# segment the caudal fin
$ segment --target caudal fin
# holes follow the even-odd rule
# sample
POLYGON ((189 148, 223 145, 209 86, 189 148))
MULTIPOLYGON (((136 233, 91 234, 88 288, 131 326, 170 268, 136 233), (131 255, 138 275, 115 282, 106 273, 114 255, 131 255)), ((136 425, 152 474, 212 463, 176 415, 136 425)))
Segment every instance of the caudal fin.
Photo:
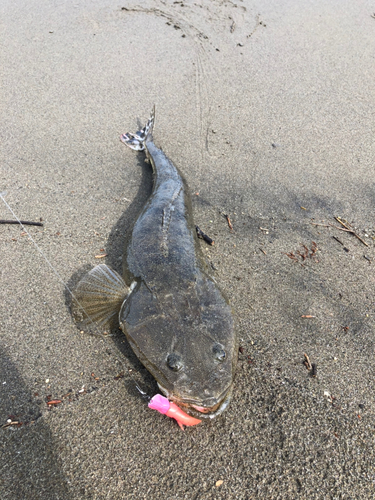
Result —
POLYGON ((90 326, 92 322, 99 326, 105 326, 110 325, 111 321, 118 314, 122 304, 130 291, 119 274, 106 265, 102 264, 97 266, 84 276, 74 290, 74 299, 72 302, 72 309, 73 315, 76 321, 84 326, 90 326))
POLYGON ((155 104, 152 109, 150 117, 146 125, 142 129, 138 131, 134 134, 130 133, 126 133, 120 136, 120 140, 132 149, 139 151, 145 150, 145 143, 147 140, 152 138, 152 133, 154 125, 155 119, 155 104))

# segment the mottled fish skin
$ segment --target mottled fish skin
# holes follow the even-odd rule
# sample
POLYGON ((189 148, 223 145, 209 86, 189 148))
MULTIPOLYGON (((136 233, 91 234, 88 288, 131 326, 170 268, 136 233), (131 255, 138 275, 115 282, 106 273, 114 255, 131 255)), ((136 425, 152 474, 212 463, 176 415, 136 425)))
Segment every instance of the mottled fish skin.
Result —
POLYGON ((134 149, 145 151, 154 171, 154 184, 152 193, 134 227, 131 240, 125 252, 127 271, 136 283, 133 290, 124 302, 119 315, 120 326, 137 356, 155 378, 166 397, 195 414, 194 406, 211 418, 219 413, 228 405, 237 361, 237 339, 230 305, 208 273, 191 214, 191 202, 187 184, 180 172, 161 150, 155 146, 152 137, 153 113, 148 133, 125 134, 121 139, 134 149))

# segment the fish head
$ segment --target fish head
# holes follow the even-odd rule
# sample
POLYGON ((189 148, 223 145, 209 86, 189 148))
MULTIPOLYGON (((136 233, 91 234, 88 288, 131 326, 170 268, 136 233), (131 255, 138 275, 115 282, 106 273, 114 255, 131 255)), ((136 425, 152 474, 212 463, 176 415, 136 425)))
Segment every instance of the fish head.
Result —
POLYGON ((189 413, 200 418, 213 418, 222 413, 229 403, 231 395, 237 358, 236 351, 236 346, 230 343, 227 338, 218 343, 211 335, 189 346, 181 349, 176 346, 165 360, 165 368, 161 377, 155 374, 160 389, 168 398, 189 413))
POLYGON ((222 412, 228 405, 232 389, 238 353, 238 345, 231 308, 221 292, 211 280, 204 280, 200 287, 196 283, 189 289, 177 294, 169 293, 154 295, 141 285, 131 295, 122 308, 120 314, 120 325, 127 337, 132 348, 140 360, 156 380, 160 389, 168 399, 172 401, 189 413, 200 418, 213 418, 222 412))

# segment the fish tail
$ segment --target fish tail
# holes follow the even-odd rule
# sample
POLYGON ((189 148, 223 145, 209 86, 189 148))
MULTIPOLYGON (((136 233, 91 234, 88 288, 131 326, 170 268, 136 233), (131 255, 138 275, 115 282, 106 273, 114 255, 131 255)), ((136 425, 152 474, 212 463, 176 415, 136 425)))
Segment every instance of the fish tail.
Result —
POLYGON ((139 151, 143 151, 145 148, 145 144, 147 140, 152 140, 152 133, 155 121, 155 104, 152 109, 150 117, 148 121, 145 126, 134 134, 130 133, 126 133, 120 136, 120 140, 132 149, 139 151))
POLYGON ((81 279, 74 290, 73 300, 71 306, 72 312, 76 322, 86 327, 90 327, 93 322, 97 325, 105 327, 110 325, 113 319, 118 315, 121 305, 129 294, 129 290, 122 278, 119 274, 106 265, 100 264, 94 268, 81 279))

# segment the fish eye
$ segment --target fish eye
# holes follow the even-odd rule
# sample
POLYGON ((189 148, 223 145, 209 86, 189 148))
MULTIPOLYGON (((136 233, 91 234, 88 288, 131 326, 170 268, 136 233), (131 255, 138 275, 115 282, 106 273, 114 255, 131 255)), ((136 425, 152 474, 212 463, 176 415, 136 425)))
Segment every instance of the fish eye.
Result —
POLYGON ((171 370, 176 372, 180 370, 183 366, 183 364, 181 358, 178 354, 172 353, 173 354, 169 354, 167 358, 167 364, 168 366, 171 370))
POLYGON ((215 344, 213 347, 213 352, 215 359, 216 359, 221 362, 225 360, 226 356, 226 353, 221 344, 215 344))

